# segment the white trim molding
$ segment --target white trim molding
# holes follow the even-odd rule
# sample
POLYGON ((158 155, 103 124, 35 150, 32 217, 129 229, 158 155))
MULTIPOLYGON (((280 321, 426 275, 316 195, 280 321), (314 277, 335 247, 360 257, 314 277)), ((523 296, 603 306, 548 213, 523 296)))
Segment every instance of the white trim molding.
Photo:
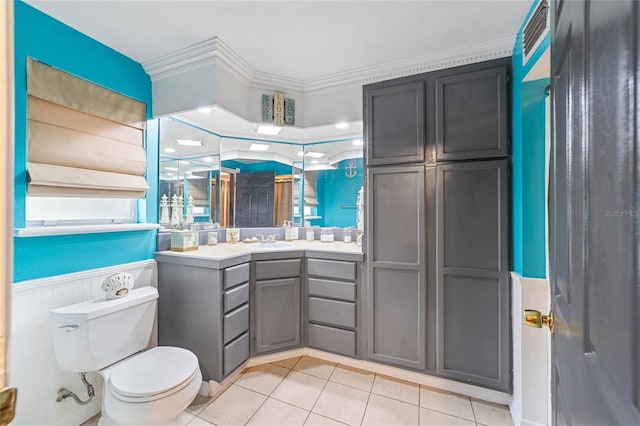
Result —
POLYGON ((358 86, 384 80, 467 64, 510 56, 513 51, 516 34, 505 37, 396 61, 356 69, 349 71, 307 80, 294 79, 263 72, 255 69, 218 37, 213 38, 142 63, 143 67, 154 82, 214 64, 221 65, 242 82, 256 88, 282 91, 293 95, 310 94, 358 86))
POLYGON ((467 384, 399 368, 364 360, 356 359, 306 347, 254 357, 249 359, 229 376, 221 382, 209 381, 209 387, 202 385, 200 394, 210 397, 217 396, 227 388, 239 375, 246 368, 301 356, 310 356, 330 362, 389 376, 421 385, 435 388, 498 404, 507 405, 511 402, 511 395, 506 393, 467 384))
POLYGON ((121 232, 138 231, 160 229, 160 224, 144 223, 134 223, 130 224, 116 224, 94 225, 62 226, 48 226, 21 228, 14 229, 14 236, 19 237, 30 237, 51 236, 64 235, 87 234, 121 232))

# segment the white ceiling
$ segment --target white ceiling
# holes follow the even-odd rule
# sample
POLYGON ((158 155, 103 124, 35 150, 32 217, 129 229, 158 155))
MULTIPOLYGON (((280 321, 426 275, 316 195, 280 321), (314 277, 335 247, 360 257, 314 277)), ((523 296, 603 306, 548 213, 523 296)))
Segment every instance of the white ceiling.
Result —
POLYGON ((264 1, 119 0, 25 0, 31 5, 139 62, 144 62, 217 36, 221 39, 256 70, 289 78, 304 80, 333 75, 365 67, 458 49, 470 45, 498 40, 513 40, 533 0, 486 1, 482 0, 460 1, 264 1))
MULTIPOLYGON (((488 45, 514 45, 515 37, 533 0, 514 0, 492 1, 479 0, 415 1, 320 1, 112 0, 25 0, 31 5, 138 62, 142 63, 213 38, 218 37, 254 70, 304 82, 321 78, 346 78, 342 74, 378 66, 468 49, 488 45)), ((349 128, 341 130, 332 125, 312 127, 285 127, 279 136, 262 136, 255 133, 257 124, 229 112, 218 105, 207 115, 193 110, 177 114, 177 118, 223 135, 305 143, 338 139, 354 139, 362 136, 362 121, 351 122, 349 128)), ((198 148, 178 147, 170 136, 161 138, 161 149, 172 146, 178 150, 173 156, 183 158, 210 154, 208 145, 198 148)))

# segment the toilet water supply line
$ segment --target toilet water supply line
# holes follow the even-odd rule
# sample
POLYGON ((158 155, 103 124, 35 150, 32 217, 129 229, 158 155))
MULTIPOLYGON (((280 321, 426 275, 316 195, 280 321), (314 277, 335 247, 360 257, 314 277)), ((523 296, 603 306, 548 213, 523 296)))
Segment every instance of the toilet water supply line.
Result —
POLYGON ((86 373, 82 372, 84 373, 80 373, 81 379, 83 383, 87 389, 87 393, 89 397, 86 401, 82 401, 75 393, 66 388, 62 388, 58 390, 57 395, 58 395, 56 401, 60 402, 69 397, 72 397, 77 404, 82 405, 86 405, 91 402, 95 395, 94 389, 93 385, 88 382, 86 378, 86 373))

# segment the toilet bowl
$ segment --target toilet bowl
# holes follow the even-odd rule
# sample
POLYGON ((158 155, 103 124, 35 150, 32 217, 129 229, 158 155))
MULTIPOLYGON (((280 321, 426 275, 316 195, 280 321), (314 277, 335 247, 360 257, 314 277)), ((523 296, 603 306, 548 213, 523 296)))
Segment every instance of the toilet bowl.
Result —
POLYGON ((202 378, 197 359, 193 353, 182 348, 168 347, 155 347, 145 352, 138 354, 100 372, 104 380, 102 415, 98 426, 124 426, 177 425, 181 414, 196 396, 202 382, 202 378))
POLYGON ((160 426, 177 425, 181 414, 196 396, 203 381, 197 358, 192 352, 179 347, 160 346, 147 349, 155 321, 158 293, 155 288, 149 286, 132 290, 126 297, 111 300, 100 298, 56 309, 51 312, 54 348, 58 364, 64 371, 77 372, 98 372, 104 378, 101 426, 160 426))

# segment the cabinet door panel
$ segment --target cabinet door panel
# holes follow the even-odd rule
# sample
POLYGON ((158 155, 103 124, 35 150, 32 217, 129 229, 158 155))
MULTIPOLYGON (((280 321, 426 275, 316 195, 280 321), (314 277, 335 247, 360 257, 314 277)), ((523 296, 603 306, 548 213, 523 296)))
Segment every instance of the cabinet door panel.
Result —
POLYGON ((423 278, 419 271, 376 268, 373 273, 373 280, 369 289, 369 300, 368 313, 369 321, 368 358, 411 368, 426 369, 425 347, 426 327, 425 320, 426 302, 425 287, 423 278))
POLYGON ((436 111, 436 161, 500 157, 508 155, 508 110, 507 71, 506 66, 437 78, 435 83, 436 111))
POLYGON ((420 81, 387 87, 365 88, 364 95, 365 110, 364 114, 366 123, 365 138, 367 142, 367 161, 369 165, 393 164, 411 162, 424 162, 425 142, 425 87, 424 82, 420 81))
POLYGON ((437 214, 437 268, 438 322, 437 329, 438 353, 437 372, 442 375, 476 384, 508 391, 510 387, 510 352, 509 252, 508 160, 484 161, 437 166, 436 204, 437 214))
POLYGON ((368 218, 367 252, 370 260, 367 265, 366 297, 367 301, 367 358, 405 367, 426 369, 426 248, 424 231, 426 222, 425 199, 425 168, 421 166, 404 166, 400 167, 368 168, 368 218))
POLYGON ((300 278, 290 278, 286 279, 265 281, 257 281, 255 287, 255 310, 256 316, 254 324, 256 332, 256 353, 260 353, 300 345, 300 278))

